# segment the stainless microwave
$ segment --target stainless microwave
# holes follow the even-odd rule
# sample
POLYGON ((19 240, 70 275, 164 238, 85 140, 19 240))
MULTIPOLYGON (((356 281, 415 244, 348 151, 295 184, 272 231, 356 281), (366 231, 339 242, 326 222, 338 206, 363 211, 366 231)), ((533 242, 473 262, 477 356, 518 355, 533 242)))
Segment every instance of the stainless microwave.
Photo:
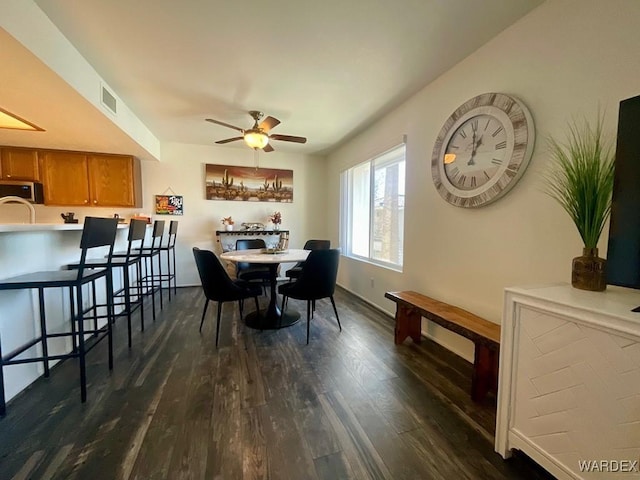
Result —
POLYGON ((15 196, 24 199, 33 203, 40 204, 44 203, 43 185, 39 182, 27 181, 18 181, 0 180, 0 197, 15 196))

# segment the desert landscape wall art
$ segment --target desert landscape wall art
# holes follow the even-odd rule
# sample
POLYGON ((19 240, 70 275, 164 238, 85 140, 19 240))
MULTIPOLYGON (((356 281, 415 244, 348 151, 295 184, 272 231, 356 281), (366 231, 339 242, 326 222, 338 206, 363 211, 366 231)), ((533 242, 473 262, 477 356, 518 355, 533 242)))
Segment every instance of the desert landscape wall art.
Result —
POLYGON ((291 203, 293 199, 293 170, 245 167, 211 164, 206 164, 205 183, 206 199, 213 200, 255 201, 268 202, 280 202, 291 203))

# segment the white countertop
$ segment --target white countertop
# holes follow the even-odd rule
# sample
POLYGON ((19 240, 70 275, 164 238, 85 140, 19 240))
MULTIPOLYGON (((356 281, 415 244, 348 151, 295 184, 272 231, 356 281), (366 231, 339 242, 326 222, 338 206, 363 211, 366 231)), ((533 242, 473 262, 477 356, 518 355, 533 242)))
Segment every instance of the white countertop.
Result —
POLYGON ((543 305, 544 311, 553 311, 566 317, 577 318, 581 321, 611 328, 640 336, 640 312, 631 311, 640 305, 640 290, 608 285, 605 291, 599 292, 588 291, 577 289, 566 283, 553 284, 529 286, 509 287, 505 289, 506 294, 516 297, 518 303, 539 307, 543 305))
MULTIPOLYGON (((68 224, 62 223, 40 223, 32 224, 16 223, 14 224, 10 223, 0 224, 0 233, 15 232, 27 232, 48 231, 83 230, 83 223, 73 224, 68 224)), ((128 228, 128 223, 119 223, 117 229, 128 228)))

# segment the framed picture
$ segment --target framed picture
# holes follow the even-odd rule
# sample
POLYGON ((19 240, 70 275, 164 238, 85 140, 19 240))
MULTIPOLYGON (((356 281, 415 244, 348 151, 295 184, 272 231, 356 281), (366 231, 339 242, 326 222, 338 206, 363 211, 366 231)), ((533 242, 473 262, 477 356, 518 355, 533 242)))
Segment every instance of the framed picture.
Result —
POLYGON ((155 198, 156 208, 155 213, 162 215, 183 215, 183 196, 179 195, 156 195, 155 198))
POLYGON ((226 200, 293 203, 293 170, 289 170, 219 165, 213 164, 206 164, 205 187, 207 200, 226 200))

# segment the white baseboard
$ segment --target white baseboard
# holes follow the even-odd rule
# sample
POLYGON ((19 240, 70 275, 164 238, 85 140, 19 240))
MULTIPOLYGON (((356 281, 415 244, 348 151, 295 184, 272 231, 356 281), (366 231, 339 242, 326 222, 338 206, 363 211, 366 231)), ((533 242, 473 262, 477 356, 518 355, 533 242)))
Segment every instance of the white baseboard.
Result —
MULTIPOLYGON (((434 342, 471 363, 474 361, 473 354, 470 355, 461 349, 456 345, 446 341, 429 333, 425 330, 421 329, 422 336, 429 339, 434 342)), ((370 300, 353 291, 340 284, 336 284, 343 289, 392 319, 395 317, 395 312, 389 312, 382 307, 374 303, 370 300)))

